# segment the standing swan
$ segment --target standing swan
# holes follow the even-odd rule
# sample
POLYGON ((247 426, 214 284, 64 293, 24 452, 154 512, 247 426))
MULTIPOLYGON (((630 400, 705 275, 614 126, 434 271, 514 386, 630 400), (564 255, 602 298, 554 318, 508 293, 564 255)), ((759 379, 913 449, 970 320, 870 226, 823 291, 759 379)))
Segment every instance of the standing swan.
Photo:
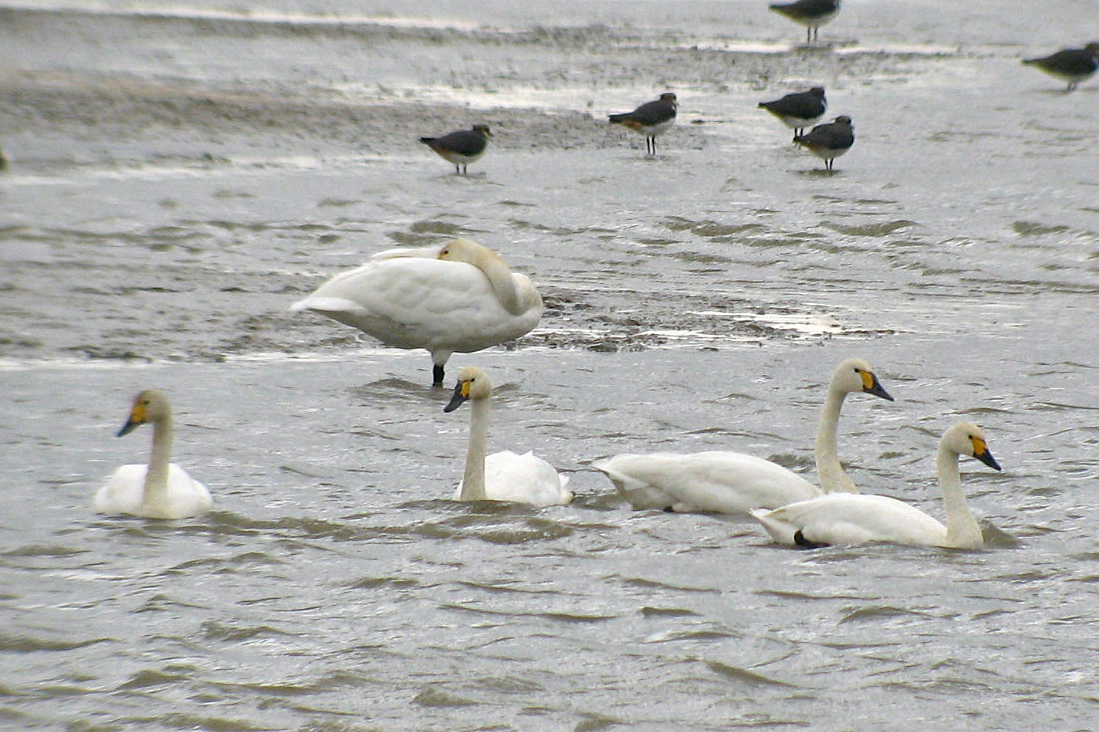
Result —
MULTIPOLYGON (((657 508, 683 512, 744 513, 756 508, 773 508, 821 495, 821 490, 797 474, 770 461, 742 453, 727 451, 707 451, 690 454, 663 453, 641 454, 624 454, 593 463, 593 467, 605 473, 636 509, 657 508)), ((817 474, 824 492, 858 492, 838 459, 836 438, 841 408, 847 394, 857 392, 867 393, 892 401, 867 362, 853 358, 841 362, 834 372, 819 421, 815 447, 817 474)))
POLYGON ((1000 467, 989 451, 981 428, 969 422, 960 422, 946 431, 940 440, 937 456, 937 470, 947 518, 946 526, 918 509, 893 498, 876 495, 830 494, 785 506, 771 511, 759 510, 751 512, 776 542, 810 548, 827 545, 844 545, 878 542, 979 550, 983 545, 983 537, 979 526, 969 508, 962 488, 958 465, 960 454, 972 456, 998 471, 1000 467))
POLYGON ((310 310, 359 329, 387 345, 405 349, 425 348, 432 354, 434 386, 442 386, 446 362, 453 352, 469 353, 518 338, 536 327, 544 310, 540 294, 527 276, 512 272, 502 258, 487 247, 467 239, 456 239, 441 247, 399 248, 380 252, 359 268, 338 274, 306 298, 293 304, 290 311, 310 310))
POLYGON ((465 401, 472 400, 470 434, 464 477, 454 494, 454 500, 463 501, 491 500, 517 502, 543 506, 568 504, 574 495, 565 488, 569 478, 560 476, 550 464, 528 452, 522 455, 509 451, 498 452, 485 457, 492 385, 484 371, 477 367, 468 366, 461 370, 451 399, 443 411, 448 413, 454 411, 465 401))
POLYGON ((181 466, 169 462, 173 435, 173 423, 171 406, 165 394, 158 390, 145 390, 135 397, 128 420, 116 435, 122 437, 143 423, 153 424, 153 443, 148 465, 132 464, 119 467, 95 496, 94 505, 98 512, 111 514, 129 514, 146 518, 175 519, 199 515, 211 509, 212 499, 206 487, 190 477, 181 466))

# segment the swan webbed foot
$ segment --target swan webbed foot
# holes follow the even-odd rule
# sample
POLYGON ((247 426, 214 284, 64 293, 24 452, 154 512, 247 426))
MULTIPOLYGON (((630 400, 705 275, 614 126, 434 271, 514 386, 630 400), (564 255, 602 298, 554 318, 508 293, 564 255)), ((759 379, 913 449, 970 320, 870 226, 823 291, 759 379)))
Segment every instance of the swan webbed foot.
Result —
POLYGON ((793 538, 796 546, 806 549, 812 549, 821 548, 829 546, 828 544, 815 542, 811 541, 804 536, 803 532, 800 528, 794 534, 793 538))

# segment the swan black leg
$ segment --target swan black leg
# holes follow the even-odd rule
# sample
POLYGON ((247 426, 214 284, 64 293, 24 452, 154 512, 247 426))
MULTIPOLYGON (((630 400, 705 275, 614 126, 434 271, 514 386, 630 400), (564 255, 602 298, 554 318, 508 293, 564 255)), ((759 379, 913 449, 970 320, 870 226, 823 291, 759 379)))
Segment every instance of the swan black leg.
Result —
POLYGON ((442 387, 444 379, 444 366, 440 365, 433 365, 433 387, 442 387))
POLYGON ((795 533, 793 538, 796 545, 801 548, 808 549, 814 549, 828 546, 829 544, 813 542, 807 539, 803 534, 802 530, 798 529, 795 533))

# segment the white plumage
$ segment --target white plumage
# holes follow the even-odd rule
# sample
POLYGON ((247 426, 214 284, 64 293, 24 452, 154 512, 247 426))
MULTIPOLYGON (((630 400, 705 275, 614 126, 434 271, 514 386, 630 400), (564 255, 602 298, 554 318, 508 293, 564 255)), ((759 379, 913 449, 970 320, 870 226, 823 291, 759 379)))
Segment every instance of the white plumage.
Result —
MULTIPOLYGON (((635 509, 654 508, 685 512, 743 513, 755 508, 772 508, 821 495, 822 491, 804 478, 776 463, 743 453, 728 451, 708 451, 688 454, 671 453, 625 454, 594 462, 593 467, 605 473, 635 509)), ((825 492, 857 490, 839 462, 836 452, 836 434, 841 406, 847 393, 864 392, 892 400, 881 386, 869 365, 860 359, 847 359, 839 365, 833 375, 819 423, 815 449, 818 475, 825 492)))
POLYGON ((127 434, 138 426, 147 422, 153 424, 153 442, 149 464, 130 464, 119 467, 95 495, 94 506, 98 512, 110 514, 128 514, 146 518, 175 519, 199 515, 209 510, 212 505, 211 495, 204 485, 190 477, 181 466, 169 462, 173 435, 173 425, 171 407, 165 394, 157 390, 145 390, 134 399, 129 419, 119 431, 118 436, 127 434))
POLYGON ((540 320, 544 308, 540 294, 527 276, 513 272, 495 252, 468 239, 457 239, 441 247, 400 248, 378 253, 366 264, 333 277, 310 296, 291 305, 291 311, 310 310, 359 329, 387 345, 407 349, 425 348, 432 354, 434 385, 442 385, 445 364, 453 352, 469 353, 513 340, 532 330, 540 320))
POLYGON ((451 412, 467 400, 471 401, 470 434, 464 476, 454 495, 454 500, 465 501, 485 500, 508 501, 543 506, 568 504, 574 495, 566 489, 568 478, 560 475, 549 463, 529 452, 520 455, 510 451, 504 451, 485 456, 492 384, 482 368, 469 366, 461 370, 452 398, 443 411, 451 412))
POLYGON ((810 547, 824 545, 847 545, 875 542, 971 549, 983 547, 983 538, 979 525, 969 509, 962 488, 958 467, 959 455, 963 454, 975 457, 996 470, 1001 468, 988 450, 982 430, 974 424, 961 422, 948 429, 941 438, 937 454, 937 470, 947 518, 945 525, 911 505, 886 496, 853 494, 830 494, 791 504, 770 511, 756 510, 751 512, 775 541, 783 544, 810 547))
POLYGON ((669 509, 676 512, 693 512, 744 513, 753 508, 774 507, 820 495, 818 488, 795 473, 773 462, 747 454, 725 451, 708 451, 690 454, 664 453, 624 454, 593 463, 594 467, 607 475, 635 509, 669 509))

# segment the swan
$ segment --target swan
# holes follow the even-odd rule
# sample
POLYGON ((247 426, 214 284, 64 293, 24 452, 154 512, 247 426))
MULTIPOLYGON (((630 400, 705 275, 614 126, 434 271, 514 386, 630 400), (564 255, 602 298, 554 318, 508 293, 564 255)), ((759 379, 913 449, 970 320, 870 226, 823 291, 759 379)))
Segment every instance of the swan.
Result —
POLYGON ((93 505, 98 512, 110 514, 129 514, 146 518, 177 519, 203 514, 212 507, 212 497, 204 485, 190 477, 181 466, 169 462, 173 435, 172 409, 166 395, 160 390, 145 390, 135 397, 128 420, 116 435, 120 437, 149 422, 153 427, 152 451, 148 464, 130 464, 119 467, 96 494, 93 505))
POLYGON ((444 412, 452 412, 469 399, 471 403, 470 434, 464 476, 455 493, 454 500, 461 501, 491 500, 516 502, 544 506, 568 504, 574 495, 565 488, 569 478, 559 475, 550 464, 530 452, 520 455, 508 450, 485 456, 492 386, 487 374, 479 367, 467 366, 461 370, 451 400, 444 408, 444 412))
POLYGON ((389 346, 406 349, 424 348, 430 352, 433 364, 433 386, 442 387, 446 362, 453 352, 469 353, 516 339, 530 331, 539 323, 544 308, 540 294, 527 276, 512 272, 500 256, 487 247, 468 239, 456 239, 443 246, 400 248, 377 253, 363 266, 338 274, 307 297, 290 306, 291 312, 310 310, 359 329, 389 346))
POLYGON ((893 498, 879 495, 830 494, 770 510, 756 510, 751 512, 776 542, 810 548, 827 545, 844 545, 877 542, 979 550, 984 544, 981 530, 966 501, 958 468, 959 455, 965 454, 976 458, 993 469, 1001 469, 988 449, 983 431, 976 425, 963 421, 946 430, 940 440, 937 455, 937 471, 947 518, 946 526, 917 508, 893 498))
MULTIPOLYGON (((635 508, 658 508, 681 512, 744 513, 755 508, 773 508, 821 495, 821 490, 797 474, 770 461, 742 453, 727 451, 708 451, 690 454, 666 453, 623 454, 593 463, 593 467, 605 473, 635 508)), ((867 393, 892 401, 867 362, 852 357, 841 362, 833 374, 819 421, 815 447, 817 474, 824 492, 858 492, 838 459, 836 436, 841 408, 847 394, 857 392, 867 393)))

